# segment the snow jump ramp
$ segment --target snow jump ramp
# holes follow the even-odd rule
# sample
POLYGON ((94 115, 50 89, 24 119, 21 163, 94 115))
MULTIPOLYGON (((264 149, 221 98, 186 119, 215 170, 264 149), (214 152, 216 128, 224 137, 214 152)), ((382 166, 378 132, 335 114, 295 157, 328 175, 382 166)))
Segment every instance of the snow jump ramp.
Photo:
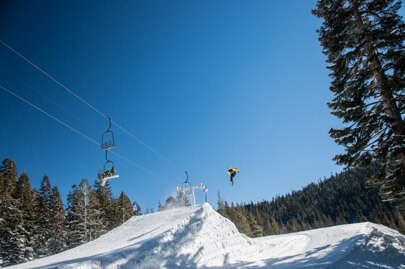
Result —
POLYGON ((370 223, 363 223, 337 226, 283 235, 270 236, 253 239, 239 233, 233 223, 220 215, 208 204, 194 206, 169 210, 132 218, 122 225, 95 240, 70 250, 51 256, 11 267, 10 268, 173 268, 405 268, 405 237, 396 231, 381 225, 370 223))

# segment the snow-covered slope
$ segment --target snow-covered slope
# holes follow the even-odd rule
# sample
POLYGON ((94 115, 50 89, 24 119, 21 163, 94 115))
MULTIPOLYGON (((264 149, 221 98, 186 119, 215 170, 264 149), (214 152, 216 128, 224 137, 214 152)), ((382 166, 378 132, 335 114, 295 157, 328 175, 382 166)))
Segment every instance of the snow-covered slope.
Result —
POLYGON ((73 249, 55 255, 12 267, 13 268, 200 268, 335 268, 405 268, 405 237, 395 231, 384 226, 370 223, 364 223, 338 226, 290 234, 252 239, 240 234, 232 223, 215 212, 209 204, 170 210, 142 216, 134 217, 122 225, 103 236, 93 241, 73 249))

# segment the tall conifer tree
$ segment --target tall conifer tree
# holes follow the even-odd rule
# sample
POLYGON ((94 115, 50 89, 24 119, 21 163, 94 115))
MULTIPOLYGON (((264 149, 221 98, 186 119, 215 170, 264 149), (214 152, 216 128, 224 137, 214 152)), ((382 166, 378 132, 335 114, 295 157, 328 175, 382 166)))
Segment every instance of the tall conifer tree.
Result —
POLYGON ((25 250, 26 243, 28 236, 27 232, 24 228, 23 224, 22 213, 20 210, 20 206, 16 198, 17 178, 18 177, 17 168, 14 162, 8 159, 5 159, 1 168, 1 175, 2 189, 0 189, 0 211, 0 257, 1 265, 6 266, 22 262, 27 260, 25 250))
POLYGON ((101 183, 100 178, 101 178, 100 174, 99 174, 94 186, 94 188, 96 192, 100 207, 102 220, 107 230, 107 231, 112 229, 116 227, 115 224, 114 214, 113 199, 113 195, 109 182, 107 181, 104 186, 101 186, 101 183))
POLYGON ((16 196, 19 203, 20 210, 22 214, 22 224, 25 230, 27 235, 24 254, 26 261, 31 260, 35 258, 35 254, 34 249, 35 244, 34 235, 36 231, 35 222, 36 218, 35 203, 33 194, 30 183, 29 178, 26 172, 23 172, 20 176, 17 182, 17 189, 16 196))
POLYGON ((106 233, 107 232, 105 224, 103 220, 103 216, 99 200, 96 191, 92 188, 89 194, 88 223, 89 236, 89 240, 92 240, 97 238, 101 235, 106 233))
POLYGON ((35 235, 36 239, 36 252, 39 257, 43 257, 49 255, 50 252, 48 240, 52 240, 52 210, 51 212, 52 204, 52 190, 50 181, 48 176, 44 174, 40 187, 37 198, 38 208, 38 214, 36 226, 37 226, 37 230, 35 235))
POLYGON ((318 31, 321 44, 327 57, 328 67, 331 71, 332 83, 330 89, 335 95, 332 101, 328 104, 334 115, 342 119, 347 126, 341 129, 330 129, 330 135, 337 143, 345 146, 346 153, 337 155, 334 159, 337 163, 349 166, 369 166, 374 159, 382 163, 381 170, 374 176, 374 183, 381 184, 381 194, 384 198, 393 202, 405 213, 405 199, 403 193, 405 189, 405 123, 403 117, 405 110, 405 48, 404 44, 405 32, 405 26, 398 12, 402 1, 392 0, 319 0, 313 14, 325 20, 318 31))
POLYGON ((119 225, 122 224, 133 216, 134 216, 134 214, 130 199, 128 198, 126 194, 122 191, 118 200, 119 201, 118 206, 119 204, 119 210, 121 218, 119 225))
POLYGON ((63 203, 60 196, 57 186, 54 186, 52 189, 51 201, 50 206, 50 214, 52 221, 50 224, 51 235, 47 243, 50 255, 58 253, 66 249, 67 248, 66 239, 66 218, 63 203))
POLYGON ((67 234, 68 242, 68 247, 72 248, 82 244, 86 242, 85 218, 84 213, 85 204, 84 201, 84 196, 80 189, 77 185, 73 185, 72 188, 73 190, 69 192, 67 199, 68 204, 67 209, 67 220, 68 236, 67 234))

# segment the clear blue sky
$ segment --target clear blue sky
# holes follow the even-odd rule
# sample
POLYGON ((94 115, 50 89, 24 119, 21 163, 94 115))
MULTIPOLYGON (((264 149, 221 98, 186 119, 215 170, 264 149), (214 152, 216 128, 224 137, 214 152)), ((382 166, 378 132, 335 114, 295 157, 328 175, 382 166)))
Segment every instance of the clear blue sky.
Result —
MULTIPOLYGON (((2 1, 0 5, 0 38, 99 110, 174 163, 174 167, 113 125, 117 153, 162 177, 156 177, 111 154, 120 177, 110 183, 116 196, 123 190, 144 209, 157 206, 159 200, 163 202, 185 179, 184 170, 188 170, 193 186, 203 182, 209 187, 208 200, 215 207, 218 190, 229 203, 270 200, 277 194, 285 194, 341 170, 331 159, 343 149, 335 144, 328 134, 329 128, 341 126, 339 120, 332 116, 326 104, 332 97, 326 64, 316 33, 322 22, 310 14, 317 1, 290 0, 286 1, 2 1), (234 166, 240 169, 234 187, 230 187, 227 169, 234 166)), ((99 147, 0 89, 0 113, 2 121, 0 136, 0 158, 14 159, 20 173, 26 170, 33 186, 38 188, 45 172, 53 184, 58 186, 64 201, 73 184, 79 184, 83 177, 94 183, 98 169, 104 164, 104 153, 99 147)), ((107 127, 107 121, 9 50, 0 44, 0 84, 48 112, 99 143, 101 134, 107 127), (30 88, 27 83, 73 113, 74 117, 30 88)), ((197 201, 203 201, 203 191, 197 191, 197 201)))

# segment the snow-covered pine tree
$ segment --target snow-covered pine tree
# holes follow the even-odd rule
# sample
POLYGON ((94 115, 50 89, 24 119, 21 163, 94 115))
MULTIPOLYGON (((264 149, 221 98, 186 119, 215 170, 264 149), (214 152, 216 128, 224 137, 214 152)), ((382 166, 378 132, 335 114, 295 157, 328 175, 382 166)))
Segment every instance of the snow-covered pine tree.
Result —
POLYGON ((18 174, 17 172, 17 168, 14 162, 8 159, 5 159, 1 168, 1 182, 2 189, 0 189, 0 221, 0 258, 1 266, 6 266, 26 261, 25 250, 27 242, 28 234, 23 225, 23 216, 17 199, 16 198, 16 186, 18 174))
POLYGON ((98 177, 98 178, 95 182, 94 189, 95 189, 100 206, 101 215, 102 221, 103 222, 105 226, 107 231, 111 230, 111 229, 115 228, 114 210, 113 205, 113 195, 109 182, 107 181, 104 186, 101 186, 101 175, 99 172, 98 177))
POLYGON ((117 226, 122 224, 129 219, 134 216, 133 208, 130 200, 124 192, 125 191, 122 191, 118 199, 118 219, 120 220, 117 226))
POLYGON ((44 257, 49 255, 51 250, 48 247, 48 240, 52 239, 52 228, 51 224, 53 220, 52 219, 51 205, 52 201, 52 190, 50 181, 48 176, 45 174, 41 182, 40 188, 38 192, 37 201, 37 213, 35 240, 35 251, 38 257, 44 257))
POLYGON ((83 178, 79 186, 80 190, 81 191, 84 205, 83 211, 84 219, 84 223, 85 239, 87 243, 90 239, 89 229, 88 224, 88 219, 89 199, 89 195, 91 190, 91 186, 89 184, 88 180, 85 178, 83 178))
POLYGON ((346 152, 338 155, 333 159, 339 164, 344 164, 348 166, 369 166, 374 159, 382 163, 380 171, 375 175, 373 183, 381 184, 381 194, 384 199, 394 202, 405 213, 405 198, 403 194, 405 190, 405 123, 403 119, 405 107, 405 80, 404 76, 405 68, 405 49, 404 45, 405 31, 405 26, 398 12, 402 1, 394 0, 319 0, 313 14, 319 18, 324 18, 323 24, 318 31, 320 43, 323 47, 331 73, 332 83, 330 89, 334 94, 334 99, 327 105, 333 110, 332 114, 342 119, 347 126, 341 129, 330 129, 330 135, 337 143, 345 146, 346 152))
POLYGON ((67 244, 68 248, 72 248, 82 244, 86 242, 85 218, 84 214, 85 204, 84 202, 85 198, 81 190, 77 185, 72 185, 72 191, 69 192, 67 199, 67 215, 66 219, 67 225, 67 244))
POLYGON ((259 237, 263 236, 263 228, 259 225, 255 216, 253 213, 249 213, 247 217, 248 222, 249 222, 252 235, 252 237, 259 237))
POLYGON ((31 189, 30 181, 28 176, 26 172, 23 172, 20 176, 17 182, 17 188, 16 197, 19 203, 20 210, 23 216, 22 220, 22 224, 27 234, 24 254, 25 258, 25 261, 33 260, 35 257, 34 247, 35 245, 34 235, 36 230, 35 222, 36 218, 35 203, 33 193, 31 189))
POLYGON ((50 207, 50 214, 52 220, 50 224, 50 229, 51 235, 47 242, 47 249, 49 249, 49 255, 55 254, 67 249, 66 238, 66 217, 63 203, 60 196, 57 186, 52 187, 52 193, 50 207))
POLYGON ((103 213, 100 204, 96 191, 93 189, 90 190, 89 197, 88 218, 87 224, 89 233, 89 240, 92 240, 97 238, 101 235, 106 233, 107 231, 105 224, 103 220, 103 213))

